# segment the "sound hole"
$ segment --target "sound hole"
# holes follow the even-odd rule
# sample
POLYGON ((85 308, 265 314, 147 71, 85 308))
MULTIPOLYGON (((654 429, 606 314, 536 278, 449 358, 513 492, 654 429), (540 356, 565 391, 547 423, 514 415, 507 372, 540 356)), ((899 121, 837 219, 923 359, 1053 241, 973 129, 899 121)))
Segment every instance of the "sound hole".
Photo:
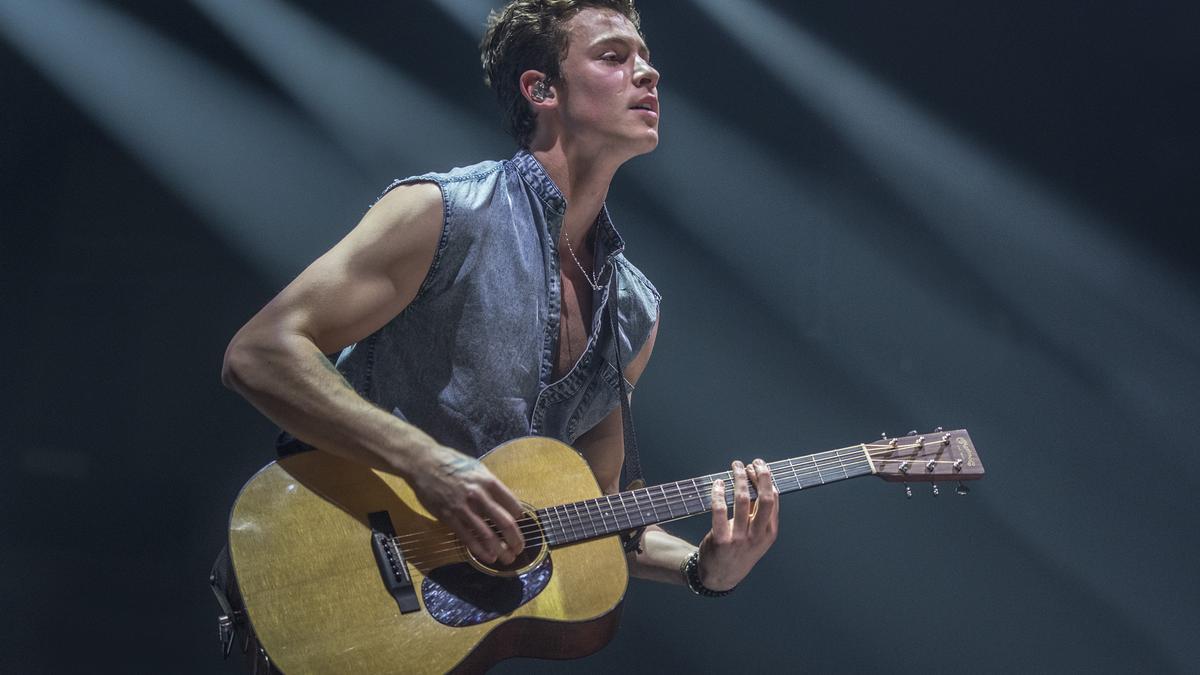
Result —
POLYGON ((480 571, 467 562, 440 567, 430 572, 422 582, 422 592, 426 609, 435 620, 452 627, 476 625, 510 613, 530 600, 543 590, 550 580, 552 569, 551 559, 548 555, 532 569, 515 576, 495 576, 480 571))
MULTIPOLYGON (((527 504, 523 504, 526 508, 522 518, 518 521, 520 529, 524 532, 524 546, 522 552, 512 563, 506 564, 497 562, 487 563, 475 557, 470 551, 466 552, 472 565, 483 572, 500 576, 515 576, 531 570, 548 551, 547 542, 533 508, 527 504)), ((500 537, 500 530, 492 523, 492 530, 500 537)))

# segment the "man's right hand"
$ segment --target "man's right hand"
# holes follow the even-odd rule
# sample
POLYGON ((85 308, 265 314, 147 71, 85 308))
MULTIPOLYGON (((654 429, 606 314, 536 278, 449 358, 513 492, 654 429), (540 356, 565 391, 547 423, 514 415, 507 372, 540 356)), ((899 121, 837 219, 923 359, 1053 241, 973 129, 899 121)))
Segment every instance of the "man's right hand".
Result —
POLYGON ((522 516, 522 508, 513 493, 478 460, 445 446, 436 446, 423 456, 418 466, 410 473, 409 482, 422 505, 441 522, 452 530, 476 558, 487 563, 510 564, 524 548, 524 538, 516 521, 522 516), (501 533, 496 534, 489 522, 501 533))

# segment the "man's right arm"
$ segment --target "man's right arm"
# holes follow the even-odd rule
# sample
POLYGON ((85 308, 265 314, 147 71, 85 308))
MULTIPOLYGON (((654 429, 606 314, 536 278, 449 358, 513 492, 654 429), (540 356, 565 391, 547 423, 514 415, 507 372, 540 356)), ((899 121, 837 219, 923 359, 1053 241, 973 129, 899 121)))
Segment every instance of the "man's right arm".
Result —
POLYGON ((324 356, 369 336, 404 309, 415 297, 431 265, 441 236, 443 213, 441 190, 432 182, 397 187, 379 201, 343 240, 313 263, 236 333, 226 352, 221 380, 246 398, 267 417, 299 439, 328 453, 406 478, 425 507, 458 535, 483 560, 511 560, 523 543, 514 520, 521 512, 516 498, 477 460, 441 445, 419 429, 361 398, 324 356), (484 520, 491 519, 502 531, 505 547, 484 520))

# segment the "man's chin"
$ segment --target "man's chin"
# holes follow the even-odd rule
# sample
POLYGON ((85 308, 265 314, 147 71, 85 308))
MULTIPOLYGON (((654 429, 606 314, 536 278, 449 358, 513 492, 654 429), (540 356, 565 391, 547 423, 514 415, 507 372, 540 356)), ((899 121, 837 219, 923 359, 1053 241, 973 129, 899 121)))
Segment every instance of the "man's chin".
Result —
POLYGON ((638 154, 647 154, 656 149, 659 143, 659 134, 657 128, 650 130, 650 131, 645 138, 642 139, 638 154))

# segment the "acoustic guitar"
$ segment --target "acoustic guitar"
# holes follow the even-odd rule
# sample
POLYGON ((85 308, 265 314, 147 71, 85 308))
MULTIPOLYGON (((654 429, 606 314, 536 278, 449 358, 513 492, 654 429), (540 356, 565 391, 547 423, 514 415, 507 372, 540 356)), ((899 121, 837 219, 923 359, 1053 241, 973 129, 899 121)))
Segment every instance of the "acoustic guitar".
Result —
MULTIPOLYGON (((273 664, 285 673, 433 673, 482 670, 508 657, 572 658, 590 654, 608 643, 616 629, 627 581, 627 563, 618 533, 709 512, 712 482, 733 480, 729 471, 604 496, 584 459, 569 446, 551 439, 530 436, 500 445, 480 460, 521 499, 525 512, 519 523, 525 538, 525 552, 510 566, 481 563, 421 505, 405 480, 320 452, 306 452, 272 462, 247 482, 232 509, 229 537, 232 562, 249 621, 273 664)), ((895 482, 966 481, 983 477, 984 469, 965 429, 873 441, 769 464, 780 494, 870 474, 895 482)))

